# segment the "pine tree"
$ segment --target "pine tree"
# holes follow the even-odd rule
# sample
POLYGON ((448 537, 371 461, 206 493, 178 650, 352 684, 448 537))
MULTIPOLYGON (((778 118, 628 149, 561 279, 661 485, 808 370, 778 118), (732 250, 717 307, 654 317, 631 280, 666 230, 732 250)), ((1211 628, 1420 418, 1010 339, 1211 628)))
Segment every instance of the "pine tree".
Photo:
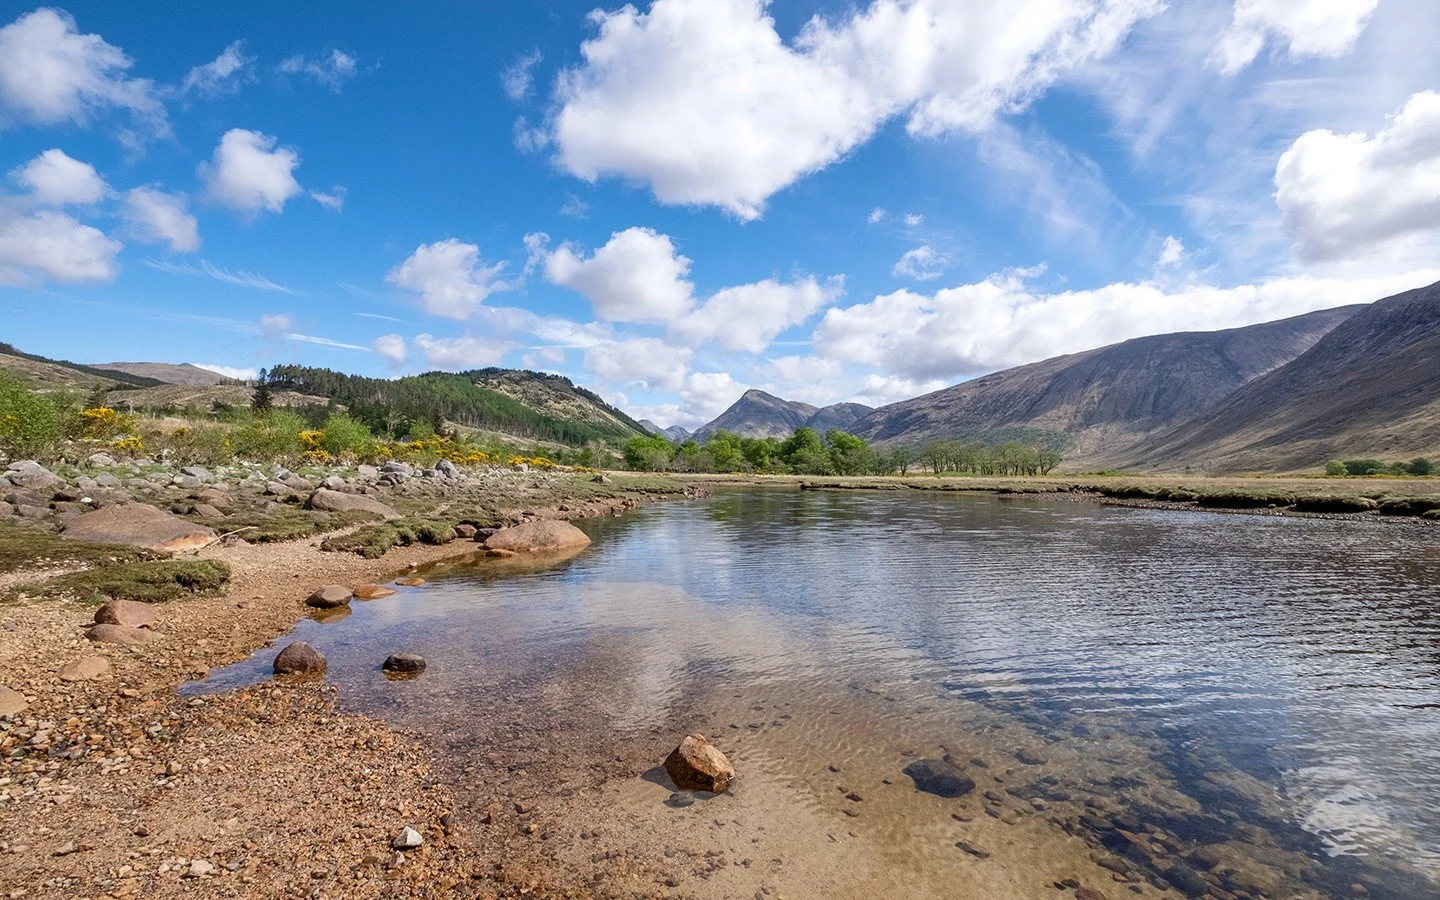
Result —
POLYGON ((254 412, 261 413, 269 411, 272 407, 272 398, 268 372, 262 368, 257 376, 251 400, 251 407, 254 412))

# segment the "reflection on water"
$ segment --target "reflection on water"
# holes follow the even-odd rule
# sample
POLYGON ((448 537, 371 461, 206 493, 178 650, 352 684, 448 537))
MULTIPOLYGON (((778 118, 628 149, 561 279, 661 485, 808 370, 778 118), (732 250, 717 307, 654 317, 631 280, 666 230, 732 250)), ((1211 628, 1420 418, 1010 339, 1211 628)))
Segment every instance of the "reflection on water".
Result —
MULTIPOLYGON (((1138 862, 1130 882, 1164 886, 1168 857, 1194 847, 1241 847, 1236 858, 1205 873, 1217 896, 1274 895, 1285 890, 1347 895, 1358 882, 1373 896, 1415 897, 1438 892, 1440 866, 1440 531, 1420 526, 1136 510, 1037 499, 919 494, 735 491, 702 503, 662 505, 627 518, 584 522, 596 543, 581 556, 547 569, 514 572, 486 561, 439 568, 426 586, 362 605, 340 622, 301 622, 294 635, 323 649, 348 704, 430 732, 454 747, 504 719, 508 734, 591 729, 614 735, 668 735, 696 724, 724 733, 779 781, 802 786, 809 767, 849 752, 854 765, 898 772, 891 743, 995 750, 1029 739, 1051 756, 1047 779, 979 809, 997 819, 1036 812, 1096 849, 1138 862), (424 654, 431 668, 415 682, 388 683, 377 672, 384 655, 402 650, 424 654), (783 706, 784 720, 746 722, 748 708, 783 706), (1138 853, 1128 823, 1150 835, 1138 853)), ((263 652, 198 686, 209 691, 266 676, 270 654, 263 652)), ((931 865, 922 853, 904 860, 910 868, 931 865)))

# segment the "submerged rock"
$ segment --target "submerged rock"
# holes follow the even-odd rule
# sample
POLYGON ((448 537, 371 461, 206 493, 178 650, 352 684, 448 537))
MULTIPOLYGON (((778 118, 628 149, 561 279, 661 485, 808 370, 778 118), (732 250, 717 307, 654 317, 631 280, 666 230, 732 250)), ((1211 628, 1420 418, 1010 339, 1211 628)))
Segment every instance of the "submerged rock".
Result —
POLYGON ((354 598, 363 601, 378 599, 394 595, 396 591, 390 588, 379 585, 371 584, 361 584, 355 586, 352 591, 354 598))
POLYGON ((902 771, 914 781, 917 790, 943 797, 954 798, 966 795, 975 789, 976 783, 955 765, 943 759, 922 759, 910 763, 902 771))
POLYGON ((587 546, 592 541, 584 532, 567 522, 552 520, 540 520, 502 529, 486 539, 484 545, 489 549, 517 552, 538 552, 563 550, 587 546))
POLYGON ((326 659, 320 651, 306 642, 294 642, 285 647, 276 657, 273 664, 273 671, 277 674, 323 674, 327 668, 326 659))
POLYGON ((664 767, 680 790, 696 790, 714 793, 722 793, 730 787, 736 773, 728 759, 710 741, 700 734, 690 734, 684 738, 676 749, 669 754, 664 763, 664 767))
POLYGON ((426 662, 424 658, 416 654, 404 653, 396 653, 388 656, 382 664, 382 670, 390 674, 409 675, 418 675, 426 669, 426 662))

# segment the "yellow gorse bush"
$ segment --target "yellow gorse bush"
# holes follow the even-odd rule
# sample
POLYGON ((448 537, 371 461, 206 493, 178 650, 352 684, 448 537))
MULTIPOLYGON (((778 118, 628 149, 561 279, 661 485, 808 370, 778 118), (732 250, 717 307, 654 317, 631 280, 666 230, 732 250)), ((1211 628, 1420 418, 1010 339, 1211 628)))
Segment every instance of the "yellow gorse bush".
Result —
POLYGON ((110 407, 91 407, 80 411, 80 418, 85 436, 98 439, 107 439, 117 435, 131 433, 134 429, 134 421, 132 417, 120 413, 110 407))

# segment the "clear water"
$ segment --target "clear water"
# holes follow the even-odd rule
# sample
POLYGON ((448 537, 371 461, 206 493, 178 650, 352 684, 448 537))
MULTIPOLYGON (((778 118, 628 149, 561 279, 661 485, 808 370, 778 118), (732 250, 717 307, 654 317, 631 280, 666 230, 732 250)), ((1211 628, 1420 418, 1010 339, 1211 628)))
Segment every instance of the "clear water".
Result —
MULTIPOLYGON (((802 782, 800 746, 862 758, 855 744, 882 744, 888 727, 912 741, 930 727, 942 744, 965 721, 973 732, 1032 734, 1062 760, 1075 748, 1076 783, 1115 785, 1110 799, 1184 843, 1224 844, 1243 855, 1251 844, 1304 857, 1279 890, 1347 897, 1357 881, 1373 896, 1440 896, 1440 529, 1421 525, 1142 510, 1045 499, 946 494, 734 491, 701 502, 658 505, 622 518, 583 522, 595 544, 574 559, 526 570, 487 561, 439 567, 426 586, 362 605, 340 621, 300 623, 293 635, 321 648, 350 707, 428 731, 448 747, 535 747, 519 735, 670 733, 697 724, 733 734, 749 701, 785 696, 786 724, 811 732, 782 754, 782 730, 739 730, 783 780, 802 782), (377 678, 379 660, 398 649, 423 653, 431 669, 414 683, 377 678), (849 700, 866 692, 892 702, 878 713, 849 700), (1140 772, 1164 792, 1128 790, 1126 778, 1140 772)), ((194 686, 201 692, 267 678, 271 650, 194 686)), ((928 866, 922 853, 905 865, 928 866)))

